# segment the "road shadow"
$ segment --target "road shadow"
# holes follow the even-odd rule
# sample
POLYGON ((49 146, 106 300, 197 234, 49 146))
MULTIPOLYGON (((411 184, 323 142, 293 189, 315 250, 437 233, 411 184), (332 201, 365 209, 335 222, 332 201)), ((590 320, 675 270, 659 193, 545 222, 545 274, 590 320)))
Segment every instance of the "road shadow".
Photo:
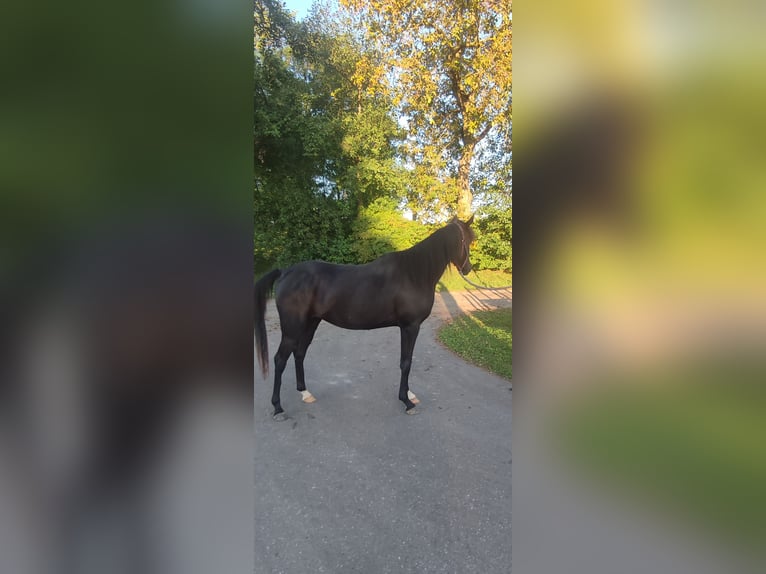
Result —
POLYGON ((479 290, 465 291, 464 296, 472 311, 483 310, 491 310, 510 306, 512 297, 511 289, 499 291, 481 291, 479 290))
POLYGON ((450 316, 451 320, 455 320, 459 315, 463 313, 461 308, 455 299, 449 291, 444 288, 443 284, 440 282, 444 290, 442 290, 439 294, 444 305, 446 309, 450 316))
POLYGON ((477 290, 449 292, 442 283, 443 290, 437 294, 443 305, 443 309, 437 308, 437 314, 445 315, 443 319, 452 320, 463 314, 469 314, 478 311, 489 311, 512 306, 512 293, 510 289, 505 289, 498 291, 481 291, 477 290))

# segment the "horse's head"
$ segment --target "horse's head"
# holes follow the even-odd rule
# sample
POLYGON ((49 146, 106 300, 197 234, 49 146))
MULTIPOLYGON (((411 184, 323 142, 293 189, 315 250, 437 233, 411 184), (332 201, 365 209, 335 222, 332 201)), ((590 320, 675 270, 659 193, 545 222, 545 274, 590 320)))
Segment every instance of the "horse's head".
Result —
POLYGON ((464 222, 455 217, 449 223, 456 225, 460 232, 459 238, 460 242, 457 249, 453 253, 451 261, 455 266, 463 275, 467 275, 473 269, 470 260, 470 246, 475 240, 475 234, 471 227, 474 220, 473 214, 468 220, 464 222))

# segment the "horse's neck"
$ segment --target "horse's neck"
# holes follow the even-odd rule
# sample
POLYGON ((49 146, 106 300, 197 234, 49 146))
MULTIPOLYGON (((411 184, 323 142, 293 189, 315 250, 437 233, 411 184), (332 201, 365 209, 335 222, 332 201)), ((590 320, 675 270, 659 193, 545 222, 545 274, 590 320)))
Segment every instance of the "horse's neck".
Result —
POLYGON ((441 233, 442 236, 436 236, 442 231, 439 230, 418 244, 412 249, 414 257, 414 262, 417 266, 415 271, 434 288, 443 274, 450 262, 445 243, 444 232, 441 233))

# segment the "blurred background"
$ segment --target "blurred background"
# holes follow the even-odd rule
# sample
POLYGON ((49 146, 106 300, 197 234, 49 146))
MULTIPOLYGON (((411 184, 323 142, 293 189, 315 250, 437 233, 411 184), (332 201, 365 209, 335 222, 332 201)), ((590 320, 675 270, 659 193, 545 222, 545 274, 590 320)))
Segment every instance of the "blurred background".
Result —
POLYGON ((763 572, 766 528, 766 403, 764 349, 766 338, 766 222, 764 112, 766 49, 763 6, 745 2, 729 3, 723 12, 717 2, 579 1, 517 4, 516 193, 514 364, 513 573, 763 572))
POLYGON ((252 571, 253 516, 252 471, 252 3, 226 0, 141 1, 117 5, 94 2, 5 4, 0 9, 0 236, 0 572, 175 572, 252 571))

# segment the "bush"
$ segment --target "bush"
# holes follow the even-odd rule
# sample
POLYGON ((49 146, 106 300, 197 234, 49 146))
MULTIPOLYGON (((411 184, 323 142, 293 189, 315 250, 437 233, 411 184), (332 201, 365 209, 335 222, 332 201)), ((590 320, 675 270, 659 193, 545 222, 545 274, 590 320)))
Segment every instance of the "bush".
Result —
POLYGON ((493 206, 485 206, 478 211, 474 228, 477 238, 476 244, 471 252, 472 262, 477 269, 500 270, 512 273, 512 213, 510 209, 504 209, 493 206))
MULTIPOLYGON (((293 185, 278 190, 272 189, 269 197, 256 202, 255 247, 255 267, 259 273, 274 267, 284 267, 300 261, 316 259, 339 263, 366 263, 388 252, 406 249, 427 237, 436 227, 408 220, 402 214, 395 199, 388 197, 378 198, 355 214, 350 202, 335 200, 322 195, 309 193, 293 185)), ((471 250, 471 259, 476 269, 512 272, 511 210, 486 206, 478 212, 474 226, 478 240, 471 250)))
POLYGON ((433 229, 428 226, 406 219, 398 209, 396 201, 391 198, 384 197, 374 201, 367 207, 361 210, 352 227, 352 237, 354 258, 356 263, 366 263, 388 252, 406 249, 427 237, 433 229))
POLYGON ((285 267, 300 261, 318 259, 341 263, 354 262, 354 254, 349 237, 354 214, 349 202, 338 201, 287 182, 282 187, 271 186, 268 191, 256 196, 254 231, 254 258, 256 272, 262 272, 274 267, 285 267))

